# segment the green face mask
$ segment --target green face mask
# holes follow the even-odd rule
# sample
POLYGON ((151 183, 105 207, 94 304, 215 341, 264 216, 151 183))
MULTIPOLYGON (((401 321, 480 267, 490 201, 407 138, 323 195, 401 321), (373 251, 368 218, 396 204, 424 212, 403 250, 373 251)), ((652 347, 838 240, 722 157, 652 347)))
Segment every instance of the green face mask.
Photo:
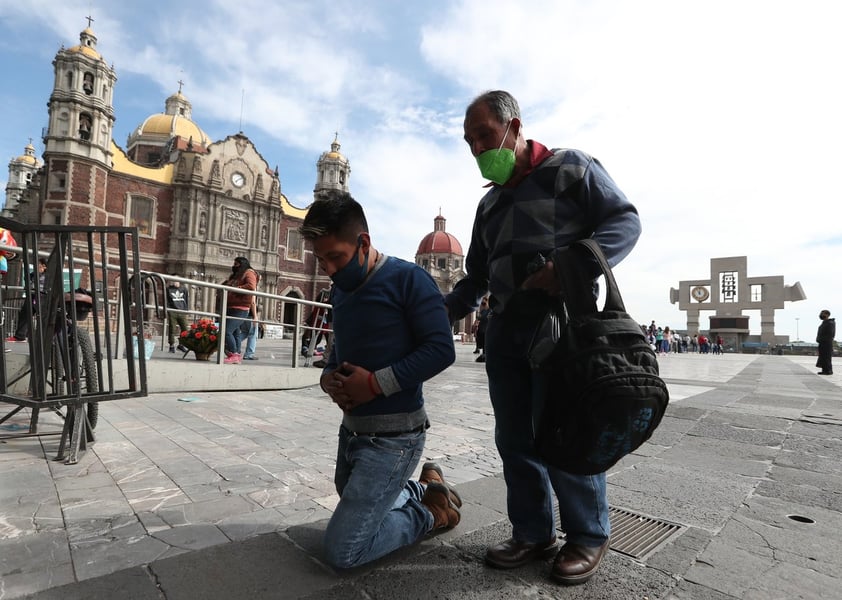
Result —
POLYGON ((483 177, 499 185, 504 185, 510 178, 514 170, 516 157, 513 149, 503 148, 503 147, 511 122, 508 124, 499 148, 495 150, 487 150, 476 157, 477 164, 483 177))

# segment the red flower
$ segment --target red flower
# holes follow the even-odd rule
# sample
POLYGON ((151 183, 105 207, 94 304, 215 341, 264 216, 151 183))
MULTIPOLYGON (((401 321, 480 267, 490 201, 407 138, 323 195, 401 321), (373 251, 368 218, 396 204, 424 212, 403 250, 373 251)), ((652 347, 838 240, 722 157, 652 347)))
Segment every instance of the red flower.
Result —
POLYGON ((180 338, 182 345, 197 353, 207 354, 218 350, 219 344, 218 332, 219 328, 213 320, 204 317, 191 325, 189 330, 181 333, 180 338))

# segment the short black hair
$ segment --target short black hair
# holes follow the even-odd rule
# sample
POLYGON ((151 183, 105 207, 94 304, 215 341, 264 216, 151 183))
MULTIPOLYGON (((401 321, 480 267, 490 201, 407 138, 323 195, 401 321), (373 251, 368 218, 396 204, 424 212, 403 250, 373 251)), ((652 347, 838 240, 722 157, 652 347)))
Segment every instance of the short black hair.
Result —
POLYGON ((343 240, 355 241, 360 232, 369 232, 366 218, 362 207, 349 193, 336 190, 330 190, 312 204, 299 230, 304 238, 311 241, 324 236, 333 235, 343 240))

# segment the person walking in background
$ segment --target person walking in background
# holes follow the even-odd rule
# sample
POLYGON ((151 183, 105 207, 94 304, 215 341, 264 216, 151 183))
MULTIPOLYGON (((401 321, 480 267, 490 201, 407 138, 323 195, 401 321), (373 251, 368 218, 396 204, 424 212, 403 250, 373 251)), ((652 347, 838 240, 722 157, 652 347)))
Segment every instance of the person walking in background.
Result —
MULTIPOLYGON (((302 335, 302 341, 301 354, 304 356, 311 356, 316 353, 316 349, 324 338, 329 343, 330 339, 331 308, 319 307, 313 306, 305 320, 305 324, 310 328, 305 329, 302 335), (315 341, 311 346, 311 343, 314 339, 315 341)), ((320 290, 315 302, 326 304, 331 303, 331 288, 327 288, 320 290)))
POLYGON ((14 334, 6 338, 6 342, 23 342, 27 340, 30 332, 32 317, 37 308, 39 302, 39 298, 46 294, 46 280, 47 260, 43 258, 39 258, 37 268, 37 278, 38 284, 36 288, 35 281, 36 273, 30 273, 30 288, 31 292, 28 298, 24 296, 18 315, 17 325, 14 334))
POLYGON ((465 260, 466 275, 445 298, 452 323, 473 311, 488 291, 493 316, 489 321, 485 339, 486 370, 495 418, 495 441, 502 461, 507 490, 507 509, 512 528, 511 538, 487 549, 485 559, 489 565, 503 569, 515 568, 556 553, 550 575, 556 582, 569 585, 583 583, 595 574, 607 549, 610 530, 606 474, 583 476, 564 472, 543 462, 535 451, 534 426, 545 388, 554 384, 547 373, 531 370, 527 353, 532 334, 550 310, 558 306, 560 292, 550 253, 579 239, 591 238, 599 243, 610 265, 615 266, 632 250, 640 234, 640 221, 636 210, 596 159, 576 149, 552 150, 524 136, 519 107, 514 97, 506 91, 490 91, 479 96, 466 108, 463 134, 483 176, 493 182, 477 207, 469 250, 465 260), (553 492, 558 500, 560 523, 568 539, 559 551, 553 512, 553 492), (542 269, 529 275, 529 266, 539 253, 547 259, 542 269))
POLYGON ((836 334, 835 325, 835 319, 830 318, 830 311, 826 309, 820 312, 819 316, 821 323, 817 332, 816 342, 818 343, 818 357, 816 366, 822 370, 817 374, 824 375, 833 375, 832 358, 833 342, 836 334))
MULTIPOLYGON (((168 327, 167 334, 170 353, 175 353, 176 349, 175 340, 180 337, 181 333, 189 329, 187 319, 185 313, 175 312, 170 312, 169 309, 184 310, 188 310, 188 292, 186 288, 182 287, 179 281, 171 281, 165 291, 166 299, 168 327), (176 325, 179 329, 176 334, 176 325)), ((187 352, 188 349, 179 343, 177 349, 182 352, 187 352)), ((180 276, 174 273, 173 276, 180 276)))
POLYGON ((433 530, 452 528, 460 522, 461 497, 447 485, 437 463, 424 463, 418 481, 409 480, 422 456, 428 422, 421 385, 455 361, 455 349, 442 294, 429 274, 415 264, 384 255, 373 247, 363 208, 348 193, 332 190, 310 208, 299 231, 311 244, 320 268, 333 280, 333 344, 319 383, 342 412, 334 479, 340 499, 323 535, 325 559, 332 567, 345 569, 365 564, 412 543, 433 530))
MULTIPOLYGON (((249 313, 253 296, 228 290, 225 331, 225 350, 226 358, 222 361, 227 364, 237 364, 241 362, 240 350, 242 341, 248 336, 250 325, 249 313)), ((252 291, 256 291, 259 280, 258 274, 251 268, 249 260, 245 257, 236 257, 233 262, 231 275, 222 285, 252 291)))

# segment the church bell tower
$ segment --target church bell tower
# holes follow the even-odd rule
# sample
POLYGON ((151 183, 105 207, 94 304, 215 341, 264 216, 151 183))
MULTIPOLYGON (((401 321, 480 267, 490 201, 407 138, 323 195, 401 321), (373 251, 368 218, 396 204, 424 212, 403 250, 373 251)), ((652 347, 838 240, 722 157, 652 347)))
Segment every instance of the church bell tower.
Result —
POLYGON ((323 153, 317 162, 317 182, 314 191, 314 197, 316 201, 328 190, 337 190, 349 193, 350 164, 347 158, 339 152, 338 132, 331 146, 331 150, 323 153))
POLYGON ((111 141, 114 121, 113 94, 116 75, 96 49, 97 39, 90 27, 92 18, 88 17, 88 27, 81 32, 79 44, 68 49, 61 47, 54 60, 54 84, 48 105, 49 121, 44 135, 46 178, 41 218, 42 222, 52 224, 64 224, 68 223, 98 225, 105 224, 104 212, 98 213, 97 208, 104 209, 107 175, 112 165, 111 141))

